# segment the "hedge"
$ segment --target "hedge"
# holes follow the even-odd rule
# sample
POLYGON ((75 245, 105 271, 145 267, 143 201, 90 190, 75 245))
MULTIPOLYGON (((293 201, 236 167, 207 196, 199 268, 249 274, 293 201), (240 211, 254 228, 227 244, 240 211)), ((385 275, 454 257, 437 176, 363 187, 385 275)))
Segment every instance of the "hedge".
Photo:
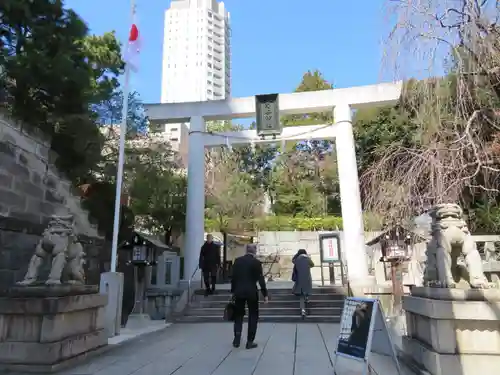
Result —
MULTIPOLYGON (((342 228, 342 218, 334 216, 319 217, 315 218, 303 217, 275 216, 266 216, 242 222, 241 220, 235 221, 228 219, 224 219, 224 226, 230 230, 255 231, 305 231, 328 230, 337 230, 342 228)), ((205 221, 205 231, 218 231, 221 229, 218 221, 207 219, 205 221)))
MULTIPOLYGON (((223 227, 230 231, 298 231, 341 230, 343 226, 342 218, 337 216, 313 217, 315 218, 305 217, 279 216, 268 216, 257 218, 253 220, 234 220, 227 218, 224 219, 223 227)), ((365 230, 380 230, 381 226, 380 221, 375 215, 365 213, 364 218, 364 222, 365 230)), ((220 231, 221 227, 220 222, 212 219, 205 219, 205 231, 220 231)))

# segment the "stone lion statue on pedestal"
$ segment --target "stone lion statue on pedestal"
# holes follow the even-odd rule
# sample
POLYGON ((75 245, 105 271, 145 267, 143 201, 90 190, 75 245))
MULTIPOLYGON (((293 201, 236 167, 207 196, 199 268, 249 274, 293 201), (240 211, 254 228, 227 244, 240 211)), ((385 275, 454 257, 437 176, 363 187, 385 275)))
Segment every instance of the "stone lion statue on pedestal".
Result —
POLYGON ((456 204, 441 204, 436 206, 431 210, 430 215, 432 219, 432 224, 431 228, 432 238, 428 244, 426 254, 427 258, 424 273, 424 286, 451 288, 456 288, 456 279, 464 278, 469 283, 471 288, 489 288, 489 284, 483 272, 482 263, 479 253, 463 218, 463 210, 456 204), (465 256, 466 272, 461 271, 458 260, 461 255, 465 256))
POLYGON ((83 247, 77 238, 74 227, 74 219, 72 215, 61 216, 53 215, 49 223, 36 247, 35 252, 30 261, 27 273, 22 281, 18 282, 18 285, 31 285, 37 283, 39 274, 39 268, 47 258, 52 257, 52 264, 50 273, 46 285, 56 285, 61 284, 61 279, 70 284, 85 284, 84 259, 85 255, 83 247))

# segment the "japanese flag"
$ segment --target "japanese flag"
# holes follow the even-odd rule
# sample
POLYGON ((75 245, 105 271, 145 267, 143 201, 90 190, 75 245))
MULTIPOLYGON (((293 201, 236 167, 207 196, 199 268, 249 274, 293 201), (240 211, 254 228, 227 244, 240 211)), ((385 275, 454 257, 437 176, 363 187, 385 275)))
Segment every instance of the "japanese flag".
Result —
POLYGON ((124 57, 125 63, 129 65, 130 68, 134 71, 138 71, 138 64, 140 48, 140 35, 139 30, 135 22, 133 22, 130 29, 128 41, 124 57))

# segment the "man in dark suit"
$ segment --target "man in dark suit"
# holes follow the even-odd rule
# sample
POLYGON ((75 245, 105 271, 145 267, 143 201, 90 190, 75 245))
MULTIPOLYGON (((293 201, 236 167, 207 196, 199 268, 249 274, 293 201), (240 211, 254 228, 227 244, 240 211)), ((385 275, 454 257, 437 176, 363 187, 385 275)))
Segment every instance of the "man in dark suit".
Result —
POLYGON ((213 294, 215 291, 215 287, 217 275, 217 271, 220 266, 221 261, 220 256, 220 246, 213 242, 213 238, 212 235, 208 234, 205 242, 201 248, 199 260, 199 268, 202 270, 205 287, 206 288, 205 295, 213 294))
POLYGON ((248 244, 246 248, 246 255, 236 259, 232 268, 231 291, 233 295, 235 302, 234 338, 233 345, 236 348, 240 346, 241 337, 243 322, 245 311, 245 304, 248 308, 248 330, 246 348, 249 349, 256 348, 257 344, 254 342, 256 334, 259 314, 259 301, 257 283, 259 283, 261 292, 264 298, 264 302, 268 303, 268 295, 261 262, 256 257, 256 251, 257 249, 255 244, 248 244))

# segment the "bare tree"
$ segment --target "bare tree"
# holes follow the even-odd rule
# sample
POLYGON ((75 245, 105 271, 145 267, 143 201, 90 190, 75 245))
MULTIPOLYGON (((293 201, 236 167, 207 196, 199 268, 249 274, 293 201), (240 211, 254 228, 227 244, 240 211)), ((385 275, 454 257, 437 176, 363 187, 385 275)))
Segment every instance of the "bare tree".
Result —
POLYGON ((499 2, 495 0, 388 0, 388 13, 392 16, 396 15, 396 22, 389 36, 387 45, 386 56, 390 69, 404 79, 417 73, 428 75, 441 74, 452 67, 449 60, 450 52, 456 54, 457 61, 453 64, 456 71, 477 76, 488 75, 496 87, 498 80, 498 72, 500 64, 498 53, 499 43, 498 38, 500 30, 498 28, 499 2), (464 55, 461 51, 466 52, 467 56, 465 60, 459 57, 464 55))
POLYGON ((428 78, 419 82, 413 81, 407 82, 399 108, 407 112, 419 131, 413 147, 405 147, 395 144, 380 152, 375 163, 361 176, 366 208, 393 217, 403 218, 423 210, 436 203, 462 201, 469 193, 496 194, 500 167, 498 140, 500 129, 498 105, 500 98, 500 34, 498 1, 480 0, 397 0, 389 2, 392 14, 397 14, 397 22, 389 37, 387 57, 392 58, 394 71, 401 77, 415 73, 419 68, 428 78))
POLYGON ((238 154, 225 149, 212 149, 205 152, 205 189, 207 200, 207 214, 218 223, 219 229, 223 232, 230 230, 237 230, 241 231, 254 229, 248 227, 248 223, 257 216, 261 214, 263 202, 263 191, 257 188, 251 182, 251 176, 240 169, 239 165, 238 154))

